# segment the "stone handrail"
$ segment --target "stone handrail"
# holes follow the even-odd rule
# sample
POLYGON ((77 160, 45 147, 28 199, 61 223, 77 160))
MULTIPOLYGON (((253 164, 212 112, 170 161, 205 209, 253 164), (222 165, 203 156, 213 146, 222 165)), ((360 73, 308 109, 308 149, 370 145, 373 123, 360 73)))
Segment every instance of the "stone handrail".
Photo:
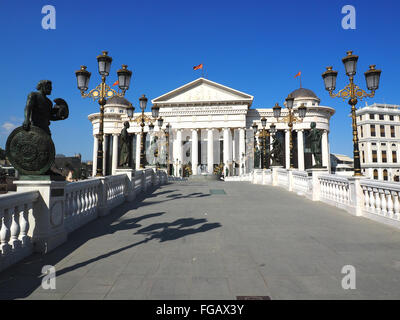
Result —
POLYGON ((29 255, 33 252, 31 239, 32 229, 30 224, 30 220, 33 219, 33 206, 40 196, 38 191, 32 191, 28 192, 25 192, 1 195, 0 198, 0 270, 4 269, 29 255))
POLYGON ((68 234, 100 216, 108 215, 113 208, 121 204, 125 201, 133 201, 138 193, 167 182, 166 172, 149 169, 141 171, 136 171, 132 169, 117 169, 117 175, 93 178, 87 180, 69 183, 58 181, 37 180, 31 181, 17 181, 17 193, 0 195, 0 271, 19 261, 34 252, 47 253, 67 241, 68 234))
POLYGON ((400 184, 398 183, 380 182, 372 180, 362 179, 360 182, 363 194, 364 213, 367 213, 380 216, 397 221, 400 221, 400 203, 399 199, 400 193, 400 184))
POLYGON ((285 169, 281 168, 279 168, 278 170, 277 168, 278 186, 281 186, 287 188, 289 187, 289 171, 285 169))
POLYGON ((296 192, 300 195, 309 194, 310 192, 311 184, 307 172, 303 171, 294 171, 296 170, 292 171, 293 185, 293 191, 296 192))
POLYGON ((98 207, 101 188, 102 184, 101 179, 95 178, 89 180, 69 183, 65 188, 64 215, 64 222, 66 230, 70 232, 78 228, 97 217, 98 213, 98 207))
POLYGON ((322 174, 318 178, 320 185, 320 200, 325 202, 326 200, 329 201, 344 205, 351 205, 350 188, 350 184, 349 180, 345 177, 341 177, 332 174, 330 175, 322 174))
POLYGON ((277 167, 272 168, 272 179, 266 179, 265 177, 271 176, 266 170, 256 169, 252 172, 253 177, 252 184, 269 184, 273 186, 278 186, 285 187, 288 191, 292 191, 305 196, 313 201, 320 201, 333 206, 343 209, 356 216, 363 216, 367 218, 399 228, 400 228, 400 183, 392 183, 367 179, 353 176, 347 177, 329 174, 326 168, 313 168, 306 171, 289 170, 277 167))

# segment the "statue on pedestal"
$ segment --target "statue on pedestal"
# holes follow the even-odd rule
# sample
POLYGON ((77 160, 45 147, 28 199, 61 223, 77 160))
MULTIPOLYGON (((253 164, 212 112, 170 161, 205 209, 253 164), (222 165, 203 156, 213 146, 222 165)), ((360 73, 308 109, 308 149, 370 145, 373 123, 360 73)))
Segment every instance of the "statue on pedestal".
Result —
POLYGON ((321 152, 321 143, 322 135, 321 130, 317 129, 316 128, 316 123, 312 121, 310 125, 311 129, 306 138, 311 140, 310 141, 311 153, 313 154, 315 161, 315 165, 312 167, 317 168, 322 168, 322 164, 321 157, 322 159, 321 152))
POLYGON ((282 144, 280 140, 276 135, 273 140, 272 146, 272 150, 270 150, 268 154, 269 156, 272 160, 272 166, 282 166, 283 164, 283 148, 282 144))
MULTIPOLYGON (((49 127, 51 121, 63 120, 69 117, 69 109, 67 104, 64 99, 58 98, 53 101, 57 104, 53 105, 52 101, 46 97, 51 94, 52 88, 52 83, 48 80, 40 80, 37 86, 37 91, 31 92, 28 96, 25 108, 25 118, 22 127, 19 127, 12 131, 7 140, 6 145, 6 153, 8 158, 11 163, 19 172, 23 176, 29 175, 34 176, 46 176, 53 180, 64 180, 63 176, 51 169, 55 161, 55 148, 51 137, 51 133, 49 127)), ((39 179, 47 179, 43 177, 39 179)))
POLYGON ((124 127, 121 131, 120 138, 120 151, 118 167, 130 167, 131 165, 131 154, 132 134, 128 133, 128 129, 130 126, 128 121, 124 121, 124 127))

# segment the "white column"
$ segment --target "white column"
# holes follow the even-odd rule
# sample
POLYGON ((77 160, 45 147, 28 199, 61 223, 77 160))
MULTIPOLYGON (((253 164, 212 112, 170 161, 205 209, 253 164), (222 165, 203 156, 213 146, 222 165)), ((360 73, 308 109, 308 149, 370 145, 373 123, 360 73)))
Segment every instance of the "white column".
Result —
POLYGON ((207 132, 207 161, 208 173, 211 174, 213 173, 214 156, 213 151, 213 129, 211 128, 209 128, 207 132))
POLYGON ((289 129, 286 129, 285 132, 285 148, 286 168, 289 169, 290 167, 290 133, 289 129))
POLYGON ((136 170, 139 170, 140 168, 140 149, 141 137, 141 133, 137 133, 136 136, 136 166, 136 170))
POLYGON ((103 174, 105 177, 106 173, 106 165, 107 161, 106 163, 107 153, 107 136, 108 135, 104 134, 103 147, 103 174))
POLYGON ((322 161, 322 166, 328 168, 329 164, 329 160, 328 141, 328 134, 327 130, 323 130, 321 145, 322 161))
POLYGON ((298 168, 300 171, 304 171, 305 170, 304 157, 304 137, 303 133, 304 131, 305 130, 301 129, 297 131, 297 135, 298 157, 298 168))
POLYGON ((113 138, 112 163, 112 175, 114 175, 116 174, 116 170, 118 166, 118 134, 113 134, 113 138))
POLYGON ((182 143, 182 129, 177 129, 177 137, 176 141, 177 153, 176 153, 178 161, 177 171, 176 175, 178 176, 182 176, 182 172, 180 175, 179 171, 182 167, 183 156, 182 143))
POLYGON ((240 171, 239 169, 240 174, 245 174, 245 159, 246 155, 245 144, 245 130, 244 128, 240 128, 239 131, 239 157, 240 161, 239 165, 240 167, 240 171), (242 165, 243 163, 243 167, 242 169, 242 165))
POLYGON ((230 138, 230 129, 228 128, 224 128, 223 135, 224 135, 223 146, 223 159, 225 168, 224 168, 224 175, 225 173, 225 169, 227 167, 228 167, 229 155, 230 146, 229 148, 230 138))
POLYGON ((93 153, 92 175, 93 177, 96 176, 97 170, 97 161, 98 145, 98 141, 96 137, 97 136, 94 136, 93 153))
POLYGON ((237 159, 236 154, 236 144, 235 133, 235 129, 232 129, 231 136, 232 140, 231 138, 232 155, 232 161, 235 161, 235 163, 237 159))
POLYGON ((198 174, 197 170, 198 164, 198 133, 197 129, 192 129, 192 173, 193 175, 197 175, 198 174))

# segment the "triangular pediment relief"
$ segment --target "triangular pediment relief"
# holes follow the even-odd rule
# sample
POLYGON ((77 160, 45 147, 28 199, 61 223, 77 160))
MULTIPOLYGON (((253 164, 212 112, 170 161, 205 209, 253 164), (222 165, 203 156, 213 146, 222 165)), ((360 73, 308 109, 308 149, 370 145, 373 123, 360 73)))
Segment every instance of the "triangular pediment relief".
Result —
POLYGON ((173 104, 177 103, 181 103, 212 102, 226 102, 233 101, 231 102, 242 101, 251 104, 253 100, 253 96, 244 93, 203 78, 200 78, 181 87, 167 93, 157 98, 152 100, 153 105, 158 103, 162 104, 167 103, 173 104))

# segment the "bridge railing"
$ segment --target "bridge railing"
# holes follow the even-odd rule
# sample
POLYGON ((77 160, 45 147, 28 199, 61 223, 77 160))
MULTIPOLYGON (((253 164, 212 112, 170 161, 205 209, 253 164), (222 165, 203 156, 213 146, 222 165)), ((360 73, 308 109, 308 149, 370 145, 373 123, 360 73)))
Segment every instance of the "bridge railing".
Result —
POLYGON ((50 181, 17 181, 17 193, 0 195, 0 271, 8 267, 35 252, 47 253, 67 241, 68 234, 100 216, 108 215, 112 209, 126 201, 133 201, 139 193, 143 193, 150 188, 167 183, 167 176, 165 172, 151 169, 137 171, 129 169, 117 169, 117 175, 95 178, 71 183, 50 181))
POLYGON ((29 255, 33 252, 33 248, 31 240, 32 228, 30 221, 33 219, 33 211, 34 203, 38 201, 40 195, 38 191, 32 191, 26 192, 0 195, 0 270, 4 269, 29 255))
POLYGON ((373 180, 360 177, 345 177, 332 174, 328 174, 326 169, 317 168, 304 171, 290 170, 277 167, 272 167, 272 175, 270 170, 255 169, 253 172, 253 179, 251 180, 253 184, 267 184, 275 186, 283 187, 288 190, 304 196, 314 201, 320 201, 333 206, 343 209, 352 214, 358 216, 363 216, 395 227, 400 229, 400 183, 392 183, 373 180), (265 179, 268 175, 272 179, 265 179))
POLYGON ((399 198, 400 194, 400 183, 393 183, 373 181, 373 180, 362 179, 360 182, 363 196, 363 214, 373 218, 380 217, 386 220, 400 221, 400 202, 399 198))

